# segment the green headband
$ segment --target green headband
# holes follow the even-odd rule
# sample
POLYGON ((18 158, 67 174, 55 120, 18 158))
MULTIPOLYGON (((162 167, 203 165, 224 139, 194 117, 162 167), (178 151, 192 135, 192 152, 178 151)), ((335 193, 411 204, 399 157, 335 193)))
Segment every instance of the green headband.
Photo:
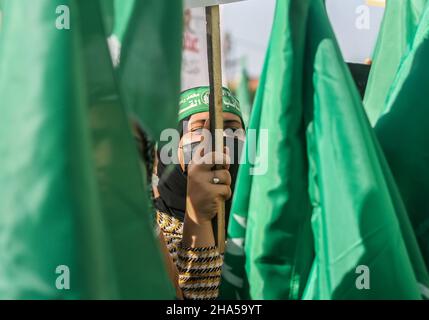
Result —
MULTIPOLYGON (((209 100, 210 88, 207 86, 189 89, 183 92, 180 97, 178 119, 180 121, 194 114, 202 112, 209 112, 209 100)), ((232 94, 230 90, 224 87, 223 88, 223 112, 231 113, 239 116, 244 126, 244 124, 240 107, 239 102, 232 94)))

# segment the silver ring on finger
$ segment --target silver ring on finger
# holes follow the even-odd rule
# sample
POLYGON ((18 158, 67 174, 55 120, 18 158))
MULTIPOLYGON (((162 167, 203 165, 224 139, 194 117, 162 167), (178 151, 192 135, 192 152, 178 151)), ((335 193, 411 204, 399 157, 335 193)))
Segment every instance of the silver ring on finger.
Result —
POLYGON ((214 184, 219 184, 220 183, 220 179, 216 177, 213 177, 212 182, 214 184))

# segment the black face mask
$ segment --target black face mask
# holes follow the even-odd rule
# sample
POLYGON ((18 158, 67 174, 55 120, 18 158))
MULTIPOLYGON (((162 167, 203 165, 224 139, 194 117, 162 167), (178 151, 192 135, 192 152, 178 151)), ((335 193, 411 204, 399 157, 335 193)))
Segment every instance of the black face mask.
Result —
MULTIPOLYGON (((168 167, 158 161, 158 168, 157 166, 159 180, 158 189, 161 198, 155 199, 155 205, 160 211, 168 213, 183 222, 186 208, 187 172, 187 165, 191 159, 200 142, 194 142, 183 146, 183 150, 185 167, 185 172, 183 172, 179 164, 168 167)), ((231 163, 229 170, 232 182, 231 187, 232 192, 234 193, 235 184, 239 167, 239 163, 244 143, 243 141, 237 138, 229 137, 224 137, 224 145, 230 149, 231 163)), ((225 202, 225 212, 226 228, 228 223, 230 211, 232 203, 232 197, 225 202)))
POLYGON ((179 164, 164 165, 158 156, 157 175, 159 179, 157 188, 160 196, 154 200, 155 207, 160 211, 169 215, 183 222, 184 220, 186 205, 187 177, 183 172, 179 164))

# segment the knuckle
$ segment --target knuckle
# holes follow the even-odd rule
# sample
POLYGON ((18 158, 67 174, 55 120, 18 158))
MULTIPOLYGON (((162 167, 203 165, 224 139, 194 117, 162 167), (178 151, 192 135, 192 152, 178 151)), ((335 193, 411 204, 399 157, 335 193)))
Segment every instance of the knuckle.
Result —
POLYGON ((227 200, 231 198, 232 192, 230 187, 228 185, 227 188, 225 195, 225 199, 227 200))
POLYGON ((221 177, 222 175, 222 180, 226 183, 224 184, 230 185, 231 183, 231 176, 228 170, 222 170, 221 177))
POLYGON ((232 179, 230 173, 229 175, 229 171, 227 174, 226 183, 227 185, 231 185, 232 183, 232 179))

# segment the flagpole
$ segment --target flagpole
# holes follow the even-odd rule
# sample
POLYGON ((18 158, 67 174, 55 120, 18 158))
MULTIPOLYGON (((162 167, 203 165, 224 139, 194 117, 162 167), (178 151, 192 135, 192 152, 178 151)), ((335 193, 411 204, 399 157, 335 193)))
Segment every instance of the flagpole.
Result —
MULTIPOLYGON (((208 61, 210 88, 209 110, 210 118, 210 129, 212 137, 212 143, 213 151, 223 152, 224 147, 223 140, 223 113, 222 90, 221 46, 220 25, 220 14, 219 5, 206 7, 207 37, 208 61)), ((216 223, 216 236, 217 246, 220 253, 223 254, 225 249, 225 203, 222 201, 219 206, 216 223)))

